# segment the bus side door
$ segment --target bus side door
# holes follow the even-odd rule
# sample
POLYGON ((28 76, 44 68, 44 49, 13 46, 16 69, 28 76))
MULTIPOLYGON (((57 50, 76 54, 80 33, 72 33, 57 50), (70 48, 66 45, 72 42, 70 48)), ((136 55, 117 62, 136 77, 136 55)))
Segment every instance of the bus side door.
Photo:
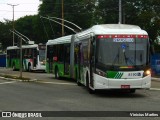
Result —
POLYGON ((70 57, 70 46, 71 45, 67 44, 65 45, 64 46, 64 73, 65 75, 69 75, 69 71, 70 57))
POLYGON ((90 83, 91 87, 95 87, 94 86, 93 80, 94 82, 93 78, 93 74, 95 69, 95 59, 94 61, 95 57, 95 47, 94 43, 95 45, 94 37, 92 37, 89 39, 88 50, 89 61, 90 75, 90 83))

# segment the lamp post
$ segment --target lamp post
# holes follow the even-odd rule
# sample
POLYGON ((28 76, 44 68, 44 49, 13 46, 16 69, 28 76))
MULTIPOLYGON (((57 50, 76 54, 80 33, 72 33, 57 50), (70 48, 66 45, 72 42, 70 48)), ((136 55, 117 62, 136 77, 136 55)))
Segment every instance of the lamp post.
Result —
MULTIPOLYGON (((18 4, 14 5, 12 4, 6 4, 12 6, 13 10, 13 19, 12 23, 13 27, 13 32, 14 30, 14 7, 20 5, 18 4)), ((13 47, 14 45, 14 31, 13 33, 13 47)))
POLYGON ((23 65, 22 60, 22 37, 20 37, 20 76, 18 77, 22 78, 22 63, 23 65))
POLYGON ((123 23, 122 22, 122 4, 121 6, 122 1, 120 0, 119 1, 119 24, 123 23))

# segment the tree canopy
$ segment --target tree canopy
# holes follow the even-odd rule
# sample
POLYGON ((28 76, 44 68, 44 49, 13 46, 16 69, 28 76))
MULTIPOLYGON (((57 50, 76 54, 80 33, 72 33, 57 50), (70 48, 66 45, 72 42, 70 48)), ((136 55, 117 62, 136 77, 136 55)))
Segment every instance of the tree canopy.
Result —
MULTIPOLYGON (((119 13, 119 0, 63 0, 64 2, 64 12, 63 10, 64 15, 64 19, 72 22, 84 29, 86 29, 93 25, 98 24, 108 24, 112 23, 116 24, 120 21, 118 21, 119 13)), ((36 43, 45 43, 50 39, 56 38, 61 36, 62 35, 61 30, 61 25, 58 24, 50 20, 45 19, 40 17, 40 16, 47 17, 55 17, 62 18, 62 0, 42 0, 42 4, 39 7, 38 14, 33 16, 26 16, 19 19, 15 21, 15 29, 25 35, 36 43)), ((155 40, 160 30, 160 1, 158 0, 122 0, 122 23, 125 24, 132 24, 140 26, 143 29, 147 31, 151 40, 155 40)), ((7 46, 13 45, 12 44, 12 33, 9 32, 9 29, 12 29, 12 21, 5 20, 5 22, 0 22, 0 44, 1 42, 4 50, 7 46)), ((70 30, 65 27, 64 31, 66 35, 70 34, 74 34, 74 32, 70 30)), ((65 22, 65 25, 69 25, 67 26, 77 29, 73 26, 65 22)), ((61 22, 61 20, 58 21, 61 22)))

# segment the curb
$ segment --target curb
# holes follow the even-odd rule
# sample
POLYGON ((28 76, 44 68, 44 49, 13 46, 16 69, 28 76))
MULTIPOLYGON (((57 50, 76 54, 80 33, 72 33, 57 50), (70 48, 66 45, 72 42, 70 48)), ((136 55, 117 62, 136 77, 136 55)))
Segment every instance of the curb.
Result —
POLYGON ((0 75, 0 79, 2 79, 10 81, 20 81, 16 79, 15 79, 2 77, 0 75))
POLYGON ((0 75, 0 79, 2 79, 10 81, 15 81, 26 82, 30 82, 39 81, 36 79, 24 80, 19 79, 15 79, 2 77, 0 75))

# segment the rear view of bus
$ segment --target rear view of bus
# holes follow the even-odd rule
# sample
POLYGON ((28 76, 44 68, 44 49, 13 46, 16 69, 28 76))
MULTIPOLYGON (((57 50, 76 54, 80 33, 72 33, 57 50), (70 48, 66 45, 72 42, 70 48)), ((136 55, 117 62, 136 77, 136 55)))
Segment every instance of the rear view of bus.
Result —
POLYGON ((94 83, 94 88, 97 89, 129 89, 131 93, 132 92, 135 92, 136 89, 140 89, 144 88, 145 89, 150 88, 151 84, 151 80, 150 63, 150 54, 149 49, 150 47, 148 33, 137 26, 127 25, 108 25, 106 26, 102 26, 103 30, 102 34, 98 34, 96 35, 95 50, 96 48, 95 55, 96 53, 95 62, 95 67, 96 69, 94 75, 93 73, 94 83), (105 30, 106 34, 103 34, 105 30))
MULTIPOLYGON (((24 45, 22 46, 22 50, 23 70, 26 71, 45 71, 45 48, 46 46, 42 44, 38 45, 39 44, 35 44, 31 45, 24 45)), ((7 47, 7 66, 8 68, 12 68, 14 70, 19 70, 20 68, 20 48, 16 46, 9 46, 11 47, 7 47)))

